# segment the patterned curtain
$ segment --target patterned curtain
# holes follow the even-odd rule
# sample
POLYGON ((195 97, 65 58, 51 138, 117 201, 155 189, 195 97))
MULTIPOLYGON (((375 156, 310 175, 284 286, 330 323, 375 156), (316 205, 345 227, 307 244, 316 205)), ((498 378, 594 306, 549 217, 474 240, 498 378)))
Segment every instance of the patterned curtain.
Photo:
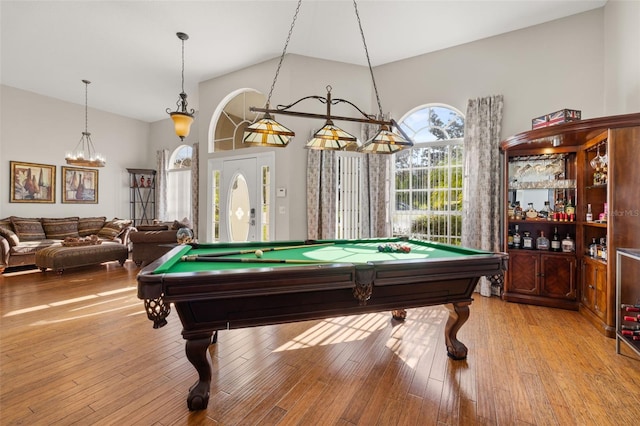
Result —
POLYGON ((191 194, 191 221, 194 238, 198 238, 199 203, 199 143, 194 143, 192 147, 191 176, 192 193, 191 194))
POLYGON ((156 210, 155 218, 160 221, 164 221, 168 220, 167 215, 167 206, 168 202, 167 193, 167 167, 169 154, 169 150, 157 150, 157 164, 156 187, 156 210))
MULTIPOLYGON (((464 150, 465 162, 464 166, 463 197, 462 246, 496 252, 501 250, 501 230, 500 226, 501 210, 501 156, 499 148, 503 103, 503 95, 468 100, 465 120, 464 139, 464 150)), ((479 291, 484 297, 501 292, 502 276, 480 279, 479 291)))
POLYGON ((336 219, 336 153, 332 151, 326 151, 310 149, 307 152, 307 226, 309 239, 331 239, 335 238, 336 219))
MULTIPOLYGON (((362 160, 361 217, 361 238, 387 237, 391 236, 391 227, 389 207, 390 188, 389 183, 390 166, 392 156, 386 155, 366 154, 362 156, 362 160)), ((377 125, 363 124, 361 134, 361 141, 367 141, 374 136, 379 129, 377 125)))

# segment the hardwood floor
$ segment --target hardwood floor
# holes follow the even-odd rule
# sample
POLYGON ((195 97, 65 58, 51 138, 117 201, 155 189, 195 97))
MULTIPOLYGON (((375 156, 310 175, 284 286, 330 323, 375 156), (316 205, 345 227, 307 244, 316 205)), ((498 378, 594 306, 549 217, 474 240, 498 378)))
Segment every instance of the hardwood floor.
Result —
POLYGON ((214 368, 209 408, 199 412, 188 412, 185 397, 197 374, 185 356, 180 322, 174 311, 165 328, 153 329, 136 294, 136 266, 128 261, 123 268, 116 263, 72 270, 61 276, 51 272, 8 273, 0 277, 0 421, 1 425, 104 424, 133 425, 462 425, 474 424, 505 425, 612 425, 637 424, 640 401, 640 360, 625 347, 623 355, 615 355, 615 340, 603 337, 576 312, 509 303, 477 296, 471 307, 471 316, 458 336, 470 349, 467 361, 452 361, 446 357, 443 332, 447 314, 443 306, 409 310, 406 323, 392 322, 389 313, 383 313, 220 332, 218 343, 209 349, 214 368))

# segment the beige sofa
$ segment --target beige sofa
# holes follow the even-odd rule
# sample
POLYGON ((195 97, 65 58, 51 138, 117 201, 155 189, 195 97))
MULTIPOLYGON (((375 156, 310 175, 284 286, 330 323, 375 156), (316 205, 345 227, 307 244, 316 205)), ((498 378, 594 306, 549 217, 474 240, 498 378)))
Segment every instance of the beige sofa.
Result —
POLYGON ((134 229, 131 225, 131 221, 115 218, 108 222, 105 217, 95 217, 37 218, 28 218, 13 216, 0 220, 0 273, 9 267, 35 265, 35 255, 38 250, 55 245, 60 245, 66 237, 75 238, 97 235, 100 240, 118 243, 128 247, 129 243, 129 234, 134 229))

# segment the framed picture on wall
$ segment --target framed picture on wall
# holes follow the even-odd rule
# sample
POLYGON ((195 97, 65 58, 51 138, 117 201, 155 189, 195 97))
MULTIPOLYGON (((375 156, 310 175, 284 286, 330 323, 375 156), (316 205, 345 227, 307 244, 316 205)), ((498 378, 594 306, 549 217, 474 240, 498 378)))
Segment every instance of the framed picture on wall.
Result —
POLYGON ((78 168, 62 166, 62 203, 98 204, 98 170, 83 168, 78 168))
POLYGON ((22 162, 10 161, 10 203, 55 203, 55 188, 56 166, 52 165, 22 162))

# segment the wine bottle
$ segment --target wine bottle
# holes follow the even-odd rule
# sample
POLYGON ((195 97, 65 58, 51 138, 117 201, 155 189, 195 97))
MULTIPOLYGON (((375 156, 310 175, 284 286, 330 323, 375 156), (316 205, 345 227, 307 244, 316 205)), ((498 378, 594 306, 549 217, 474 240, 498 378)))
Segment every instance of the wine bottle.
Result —
POLYGON ((635 308, 640 309, 640 304, 621 304, 621 308, 635 308))
POLYGON ((573 205, 571 197, 569 197, 567 203, 565 207, 566 220, 570 221, 574 221, 575 219, 575 206, 573 205))
POLYGON ((551 251, 558 252, 562 251, 561 242, 559 236, 557 227, 554 227, 554 233, 553 233, 551 241, 550 246, 551 251))
POLYGON ((514 236, 511 227, 509 227, 508 232, 508 248, 514 248, 514 236))
POLYGON ((598 244, 596 240, 596 238, 592 238, 592 242, 589 246, 589 256, 593 258, 596 258, 598 254, 598 244))

